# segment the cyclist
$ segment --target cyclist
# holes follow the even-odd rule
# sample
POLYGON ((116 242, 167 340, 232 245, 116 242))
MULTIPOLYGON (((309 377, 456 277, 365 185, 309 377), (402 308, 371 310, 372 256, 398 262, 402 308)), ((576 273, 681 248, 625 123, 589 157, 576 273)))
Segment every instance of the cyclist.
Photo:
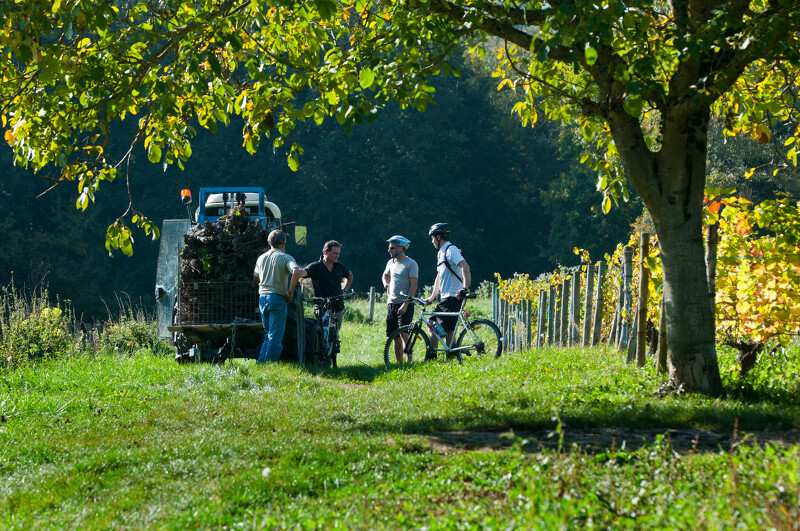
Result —
MULTIPOLYGON (((467 292, 471 282, 470 268, 458 248, 450 242, 450 229, 448 223, 436 223, 430 227, 428 234, 434 247, 438 250, 437 255, 437 275, 431 295, 426 301, 430 304, 435 300, 437 295, 441 294, 440 301, 433 311, 438 312, 458 312, 462 304, 462 298, 467 292)), ((446 333, 447 344, 450 344, 457 320, 457 316, 434 317, 442 326, 446 333)))
MULTIPOLYGON (((387 263, 382 277, 383 285, 388 294, 388 299, 386 323, 386 333, 387 337, 400 327, 411 323, 414 311, 414 305, 404 298, 401 293, 412 296, 416 293, 418 282, 418 265, 414 260, 407 256, 406 252, 410 245, 410 240, 400 235, 395 235, 388 239, 388 251, 391 257, 387 263)), ((394 340, 394 353, 398 363, 403 362, 403 350, 409 334, 401 334, 394 340)), ((412 361, 412 353, 407 353, 408 362, 412 361)))
MULTIPOLYGON (((341 243, 332 239, 324 244, 320 260, 309 265, 304 269, 300 269, 299 278, 311 277, 315 297, 327 298, 342 294, 348 291, 352 285, 354 277, 352 272, 338 260, 341 252, 341 243), (341 287, 344 279, 345 285, 341 287)), ((337 326, 341 326, 344 309, 344 302, 342 298, 331 301, 332 310, 337 326)), ((321 305, 317 304, 314 311, 317 316, 321 315, 322 310, 321 305)))

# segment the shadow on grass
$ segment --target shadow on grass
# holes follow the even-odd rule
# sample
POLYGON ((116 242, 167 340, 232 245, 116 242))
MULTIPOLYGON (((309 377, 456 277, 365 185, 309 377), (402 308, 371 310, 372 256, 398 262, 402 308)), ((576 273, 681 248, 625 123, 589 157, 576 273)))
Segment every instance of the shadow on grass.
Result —
POLYGON ((317 367, 305 366, 305 368, 310 374, 323 376, 327 378, 367 383, 371 383, 386 374, 396 371, 404 371, 412 369, 413 365, 399 365, 393 364, 388 367, 384 365, 376 365, 357 364, 353 365, 340 365, 336 368, 325 369, 317 367))
POLYGON ((741 442, 744 437, 747 444, 774 444, 783 447, 800 444, 800 424, 796 408, 784 408, 761 404, 750 405, 736 403, 701 405, 672 401, 666 404, 582 406, 573 409, 561 408, 556 419, 555 413, 540 410, 514 411, 463 409, 452 414, 397 422, 369 421, 353 428, 364 433, 411 434, 424 436, 429 439, 433 448, 440 451, 508 447, 523 440, 525 451, 537 451, 542 448, 569 448, 574 445, 585 451, 592 453, 616 449, 638 449, 653 443, 659 435, 667 436, 675 450, 683 453, 692 451, 711 452, 730 449, 733 441, 741 442))

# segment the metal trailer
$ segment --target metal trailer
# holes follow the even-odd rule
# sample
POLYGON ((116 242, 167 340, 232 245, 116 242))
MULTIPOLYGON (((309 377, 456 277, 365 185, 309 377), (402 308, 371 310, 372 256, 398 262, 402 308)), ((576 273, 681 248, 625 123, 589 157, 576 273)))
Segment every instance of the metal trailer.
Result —
MULTIPOLYGON (((193 217, 190 208, 191 198, 183 200, 189 213, 188 219, 164 220, 160 240, 155 291, 158 337, 172 341, 177 362, 223 362, 229 358, 242 358, 257 359, 264 335, 258 304, 257 287, 250 282, 196 282, 185 285, 179 285, 180 254, 184 246, 184 235, 189 234, 195 224, 215 221, 237 205, 246 205, 252 217, 260 220, 265 231, 283 227, 280 210, 274 203, 267 201, 263 188, 226 187, 226 188, 201 188, 199 205, 193 217)), ((303 312, 303 291, 298 289, 289 307, 281 360, 306 363, 307 327, 303 312)), ((298 225, 295 229, 296 244, 305 244, 305 228, 298 225)))

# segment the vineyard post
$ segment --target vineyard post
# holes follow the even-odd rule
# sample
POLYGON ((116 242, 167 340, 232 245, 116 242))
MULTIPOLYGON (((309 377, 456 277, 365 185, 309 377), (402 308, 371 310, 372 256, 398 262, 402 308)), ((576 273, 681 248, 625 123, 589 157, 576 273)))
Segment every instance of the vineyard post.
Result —
POLYGON ((707 277, 709 293, 713 302, 715 298, 716 291, 715 287, 717 255, 717 251, 719 240, 719 222, 708 226, 706 230, 706 241, 705 239, 706 249, 705 258, 707 270, 707 277))
POLYGON ((599 343, 602 329, 603 309, 603 285, 605 273, 603 261, 598 261, 597 266, 597 283, 595 297, 595 302, 592 337, 592 346, 597 346, 599 343))
POLYGON ((543 288, 539 290, 539 301, 537 322, 536 335, 536 347, 541 348, 543 347, 546 330, 546 312, 547 296, 546 292, 543 288))
POLYGON ((560 346, 564 347, 568 346, 569 330, 569 324, 568 320, 569 310, 569 304, 570 284, 571 278, 565 278, 562 283, 561 310, 560 314, 561 314, 559 334, 560 346))
POLYGON ((527 303, 526 314, 526 348, 529 349, 533 346, 532 336, 533 334, 533 310, 532 299, 529 299, 525 302, 527 303))
POLYGON ((515 302, 511 302, 509 305, 509 330, 511 338, 509 342, 513 350, 517 350, 517 346, 518 326, 519 322, 517 318, 518 310, 519 303, 515 302))
POLYGON ((622 279, 620 278, 616 287, 617 295, 615 305, 614 315, 612 321, 611 330, 608 342, 610 346, 617 346, 620 329, 621 317, 621 310, 623 302, 623 293, 622 279))
POLYGON ((594 281, 594 268, 591 264, 587 264, 585 300, 584 303, 582 339, 582 346, 585 348, 589 346, 590 342, 590 334, 592 319, 592 297, 594 289, 593 283, 594 281))
POLYGON ((508 337, 508 301, 504 299, 500 299, 500 322, 503 324, 499 327, 503 330, 503 337, 508 337))
POLYGON ((667 371, 667 354, 665 321, 665 304, 663 294, 663 290, 660 308, 657 356, 656 355, 657 363, 656 368, 658 373, 667 371))
POLYGON ((555 287, 550 283, 549 288, 548 305, 547 344, 551 346, 554 345, 555 327, 555 317, 554 319, 556 305, 555 304, 556 294, 555 287))
POLYGON ((492 321, 497 324, 499 321, 498 303, 499 295, 499 287, 493 285, 492 288, 491 302, 492 304, 492 321))
POLYGON ((639 297, 638 305, 637 326, 637 339, 636 358, 637 366, 642 367, 645 365, 646 352, 647 310, 647 302, 649 298, 649 268, 647 265, 646 260, 649 255, 650 239, 649 233, 642 233, 640 241, 639 297))
POLYGON ((630 321, 632 301, 631 291, 632 277, 632 263, 634 250, 632 246, 625 246, 623 250, 623 305, 621 306, 620 321, 620 335, 617 349, 621 350, 627 343, 630 330, 630 321))
POLYGON ((371 286, 369 290, 369 303, 368 318, 368 322, 372 322, 374 318, 375 296, 375 287, 371 286))
POLYGON ((579 341, 580 321, 580 274, 574 273, 571 279, 570 315, 569 319, 570 323, 569 332, 569 343, 570 347, 576 347, 579 341))
POLYGON ((638 306, 638 299, 637 301, 637 308, 635 312, 633 312, 633 322, 631 328, 631 332, 629 335, 628 340, 625 346, 625 349, 627 353, 627 362, 631 363, 637 360, 637 355, 638 341, 636 333, 638 326, 639 319, 638 306))

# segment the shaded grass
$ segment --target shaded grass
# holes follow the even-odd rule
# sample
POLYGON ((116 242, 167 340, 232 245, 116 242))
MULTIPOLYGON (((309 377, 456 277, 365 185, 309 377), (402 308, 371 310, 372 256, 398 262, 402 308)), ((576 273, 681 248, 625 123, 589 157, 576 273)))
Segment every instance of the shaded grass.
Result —
POLYGON ((629 367, 611 350, 547 350, 507 355, 497 361, 469 359, 463 366, 445 362, 384 367, 382 361, 383 335, 381 325, 346 322, 338 369, 318 373, 292 364, 258 367, 246 359, 219 365, 176 365, 170 358, 143 350, 127 355, 104 353, 46 361, 0 374, 0 515, 4 528, 125 527, 332 528, 389 529, 411 527, 452 529, 478 527, 699 527, 792 528, 800 518, 800 458, 796 441, 785 438, 782 445, 752 446, 741 442, 742 432, 797 432, 800 412, 785 398, 754 394, 746 400, 657 394, 663 382, 648 369, 629 367), (731 444, 677 453, 668 434, 637 450, 622 451, 622 443, 643 428, 657 433, 692 428, 727 433, 731 444), (619 429, 620 438, 598 451, 570 445, 571 435, 604 428, 619 429), (438 434, 452 432, 493 433, 506 443, 489 452, 484 445, 462 446, 438 434), (546 445, 525 438, 528 431, 551 441, 546 445))

